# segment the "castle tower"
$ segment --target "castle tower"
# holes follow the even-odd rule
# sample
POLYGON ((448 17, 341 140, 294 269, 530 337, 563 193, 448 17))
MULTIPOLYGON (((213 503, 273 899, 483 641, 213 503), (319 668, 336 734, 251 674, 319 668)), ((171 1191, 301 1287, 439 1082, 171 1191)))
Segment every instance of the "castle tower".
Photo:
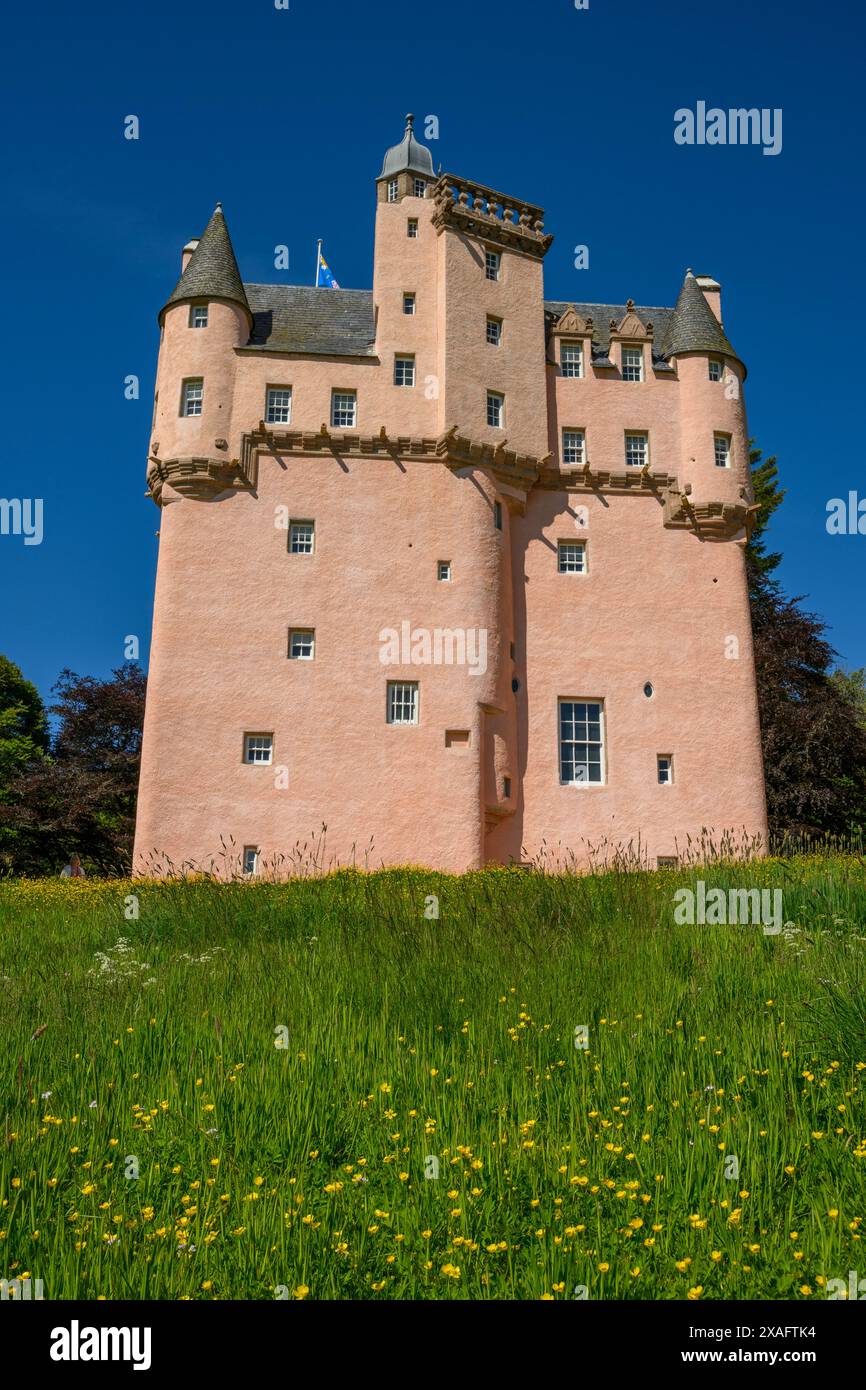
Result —
POLYGON ((761 838, 767 831, 744 547, 752 515, 742 363, 722 326, 718 282, 688 273, 673 308, 545 301, 542 264, 551 240, 541 207, 435 167, 408 116, 402 140, 387 150, 376 183, 373 291, 244 283, 219 204, 200 238, 184 245, 180 278, 163 308, 147 486, 162 515, 135 849, 136 870, 156 873, 170 864, 281 875, 338 864, 423 864, 450 870, 559 857, 579 865, 639 851, 643 863, 674 859, 703 832, 761 838))

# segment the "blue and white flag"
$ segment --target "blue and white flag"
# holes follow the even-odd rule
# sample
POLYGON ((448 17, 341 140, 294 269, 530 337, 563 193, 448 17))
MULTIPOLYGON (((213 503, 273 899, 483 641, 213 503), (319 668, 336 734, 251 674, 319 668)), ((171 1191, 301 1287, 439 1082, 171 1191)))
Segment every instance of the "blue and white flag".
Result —
POLYGON ((320 250, 317 271, 316 287, 340 288, 336 279, 332 273, 323 255, 320 250))

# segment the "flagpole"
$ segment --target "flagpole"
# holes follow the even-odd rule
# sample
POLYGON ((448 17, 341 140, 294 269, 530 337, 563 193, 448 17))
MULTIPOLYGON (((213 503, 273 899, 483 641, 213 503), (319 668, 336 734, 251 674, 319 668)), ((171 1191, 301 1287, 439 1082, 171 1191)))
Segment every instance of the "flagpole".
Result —
POLYGON ((321 253, 322 239, 320 238, 317 242, 317 251, 316 272, 315 276, 314 287, 318 287, 319 272, 321 261, 321 253))

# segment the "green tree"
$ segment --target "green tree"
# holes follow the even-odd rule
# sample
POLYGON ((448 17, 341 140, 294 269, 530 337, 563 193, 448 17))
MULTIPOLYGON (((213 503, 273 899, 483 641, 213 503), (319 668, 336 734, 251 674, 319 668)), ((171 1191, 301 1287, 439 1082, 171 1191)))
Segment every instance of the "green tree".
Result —
MULTIPOLYGON (((9 807, 15 800, 15 786, 26 773, 45 758, 49 747, 48 723, 44 706, 36 687, 25 679, 19 667, 6 657, 0 654, 0 807, 9 807)), ((7 820, 0 818, 0 862, 9 863, 14 853, 17 832, 7 820)))

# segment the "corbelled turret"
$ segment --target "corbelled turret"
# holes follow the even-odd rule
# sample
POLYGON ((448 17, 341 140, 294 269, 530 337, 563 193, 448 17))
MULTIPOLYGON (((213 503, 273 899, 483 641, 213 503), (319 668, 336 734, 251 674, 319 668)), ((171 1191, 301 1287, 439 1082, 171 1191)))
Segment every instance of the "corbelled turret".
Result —
POLYGON ((222 300, 242 306, 252 323, 252 316, 222 209, 222 204, 218 202, 202 236, 195 246, 173 291, 160 313, 160 324, 169 306, 177 303, 212 300, 222 300))

